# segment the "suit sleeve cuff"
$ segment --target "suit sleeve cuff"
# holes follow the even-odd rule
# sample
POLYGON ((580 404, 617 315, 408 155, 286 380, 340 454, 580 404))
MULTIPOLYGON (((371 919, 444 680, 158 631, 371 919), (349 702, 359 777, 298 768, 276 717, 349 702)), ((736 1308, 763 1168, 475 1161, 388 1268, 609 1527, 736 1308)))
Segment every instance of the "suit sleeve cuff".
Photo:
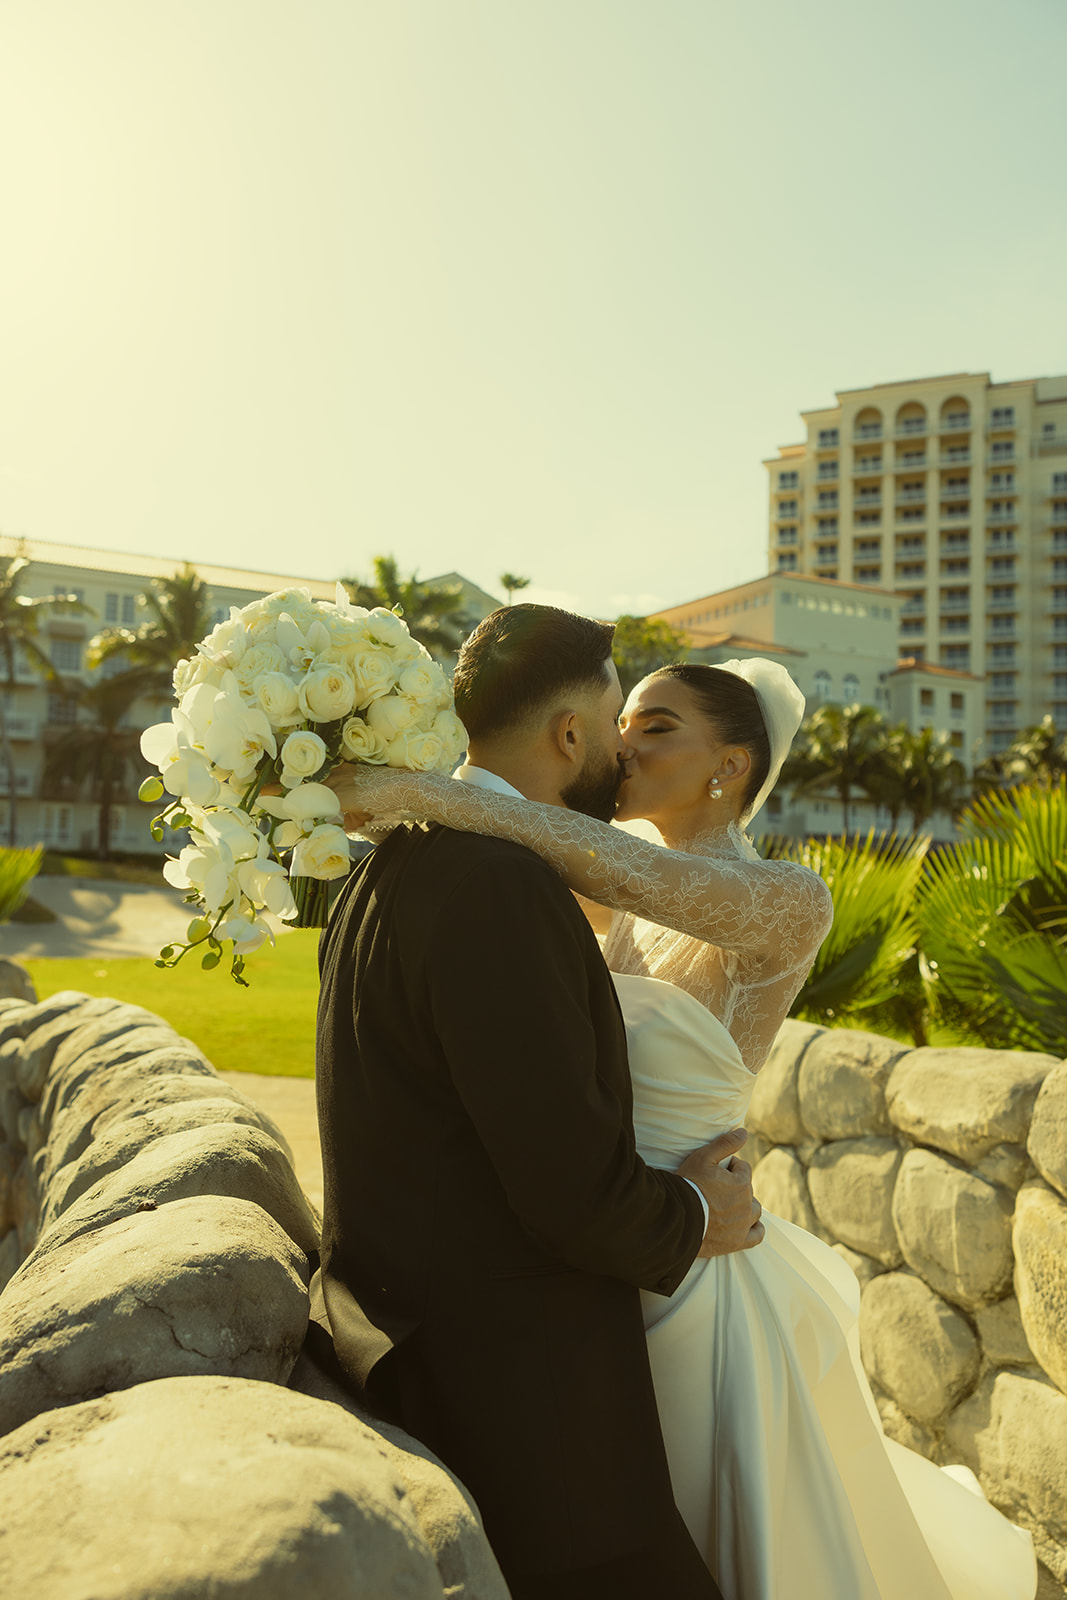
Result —
POLYGON ((707 1201, 698 1185, 690 1179, 686 1178, 684 1179, 697 1194, 700 1201, 703 1215, 704 1232, 706 1232, 709 1220, 709 1209, 707 1201))

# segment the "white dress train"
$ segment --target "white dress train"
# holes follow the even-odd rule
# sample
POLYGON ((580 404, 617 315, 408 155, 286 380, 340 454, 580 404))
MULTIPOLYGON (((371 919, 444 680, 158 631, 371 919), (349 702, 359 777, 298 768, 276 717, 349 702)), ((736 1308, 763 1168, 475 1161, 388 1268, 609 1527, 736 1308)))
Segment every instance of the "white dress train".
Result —
MULTIPOLYGON (((643 1295, 650 1360, 677 1504, 727 1600, 1033 1600, 1037 1567, 1030 1538, 990 1506, 965 1468, 942 1469, 885 1437, 858 1355, 858 1283, 845 1262, 819 1239, 766 1213, 766 1238, 757 1249, 695 1264, 673 1297, 643 1295)), ((726 1028, 693 995, 657 978, 613 974, 627 1026, 638 1147, 646 1163, 674 1170, 692 1149, 744 1121, 754 1082, 726 1028)))

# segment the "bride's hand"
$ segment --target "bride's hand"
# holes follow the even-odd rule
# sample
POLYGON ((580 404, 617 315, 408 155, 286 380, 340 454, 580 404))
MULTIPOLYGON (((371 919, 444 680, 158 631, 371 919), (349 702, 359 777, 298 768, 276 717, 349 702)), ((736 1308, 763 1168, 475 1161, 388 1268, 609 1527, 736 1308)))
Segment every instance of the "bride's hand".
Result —
POLYGON ((347 831, 357 831, 379 817, 407 809, 413 773, 361 763, 345 763, 338 764, 323 782, 337 795, 340 807, 344 814, 344 825, 347 831))

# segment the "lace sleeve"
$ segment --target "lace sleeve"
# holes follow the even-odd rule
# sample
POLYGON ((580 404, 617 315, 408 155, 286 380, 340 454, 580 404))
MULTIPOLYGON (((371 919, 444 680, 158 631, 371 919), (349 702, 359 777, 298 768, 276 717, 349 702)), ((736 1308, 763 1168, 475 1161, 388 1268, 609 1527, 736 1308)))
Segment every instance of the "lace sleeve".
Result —
POLYGON ((509 839, 525 846, 546 860, 573 890, 589 899, 729 950, 778 958, 784 949, 797 965, 817 949, 833 918, 829 891, 818 876, 798 863, 709 857, 656 846, 580 813, 491 792, 435 774, 383 773, 377 784, 387 807, 454 828, 509 839))

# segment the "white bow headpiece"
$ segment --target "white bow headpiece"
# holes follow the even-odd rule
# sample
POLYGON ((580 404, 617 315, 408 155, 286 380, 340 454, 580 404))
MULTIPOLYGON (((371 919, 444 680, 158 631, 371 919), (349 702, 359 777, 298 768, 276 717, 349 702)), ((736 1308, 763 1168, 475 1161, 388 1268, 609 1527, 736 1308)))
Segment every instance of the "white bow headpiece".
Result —
POLYGON ((732 660, 714 664, 718 670, 729 672, 747 681, 756 694, 763 717, 770 745, 770 766, 767 778, 756 796, 740 818, 741 827, 746 827, 763 806, 776 783, 795 736, 803 720, 805 709, 805 697, 781 663, 758 657, 745 660, 732 660))

